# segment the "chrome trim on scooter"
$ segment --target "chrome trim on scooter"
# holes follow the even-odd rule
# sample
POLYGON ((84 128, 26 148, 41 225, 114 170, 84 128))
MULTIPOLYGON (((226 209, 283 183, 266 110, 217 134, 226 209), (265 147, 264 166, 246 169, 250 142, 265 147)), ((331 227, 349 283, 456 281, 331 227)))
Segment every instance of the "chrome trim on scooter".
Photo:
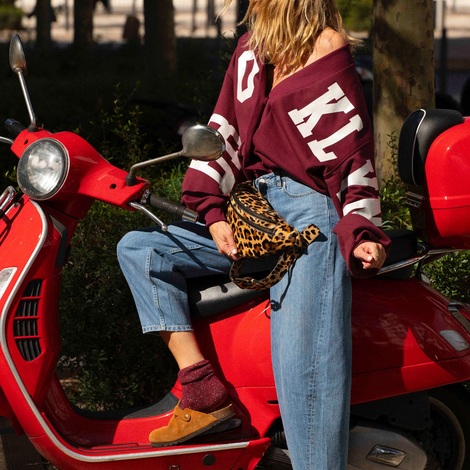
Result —
POLYGON ((17 270, 17 267, 7 267, 1 270, 0 271, 0 299, 2 298, 4 293, 8 287, 10 282, 17 270))
POLYGON ((445 248, 437 248, 435 249, 426 250, 423 254, 383 267, 379 270, 378 275, 380 275, 401 269, 420 262, 427 258, 434 256, 439 256, 447 254, 460 252, 467 251, 463 249, 445 248))
POLYGON ((470 332, 470 321, 466 319, 464 315, 462 314, 458 308, 459 303, 449 303, 448 310, 451 314, 465 329, 469 334, 470 332))
POLYGON ((11 139, 1 136, 0 137, 0 143, 4 143, 10 145, 12 145, 14 141, 11 139))
POLYGON ((454 330, 440 330, 440 334, 451 346, 455 351, 461 352, 470 349, 470 344, 464 339, 460 333, 454 330))
POLYGON ((150 211, 146 208, 140 204, 136 202, 129 202, 129 206, 130 206, 135 209, 140 211, 146 215, 148 217, 162 229, 162 231, 166 231, 168 230, 168 226, 150 211))
POLYGON ((398 467, 402 463, 406 456, 406 453, 398 449, 395 449, 377 444, 369 453, 367 456, 367 459, 385 465, 389 466, 398 467))
POLYGON ((15 190, 12 186, 8 186, 3 192, 0 197, 0 216, 3 216, 13 200, 16 194, 15 190))
MULTIPOLYGON (((128 452, 120 454, 103 455, 100 449, 100 456, 84 455, 77 452, 63 444, 56 436, 46 421, 29 394, 16 368, 9 350, 7 346, 6 335, 6 327, 7 313, 21 285, 43 246, 47 236, 47 228, 48 226, 46 217, 40 206, 32 200, 29 201, 37 210, 42 222, 42 231, 35 249, 22 272, 14 285, 9 297, 6 301, 3 309, 1 313, 0 324, 0 343, 6 360, 24 399, 32 411, 37 421, 43 430, 48 439, 64 454, 75 460, 92 463, 107 462, 119 460, 145 459, 166 456, 188 454, 194 453, 194 447, 184 448, 177 447, 173 449, 166 448, 162 450, 135 452, 128 452)), ((228 444, 198 445, 197 452, 212 452, 235 449, 244 449, 248 447, 249 441, 230 443, 228 444)))

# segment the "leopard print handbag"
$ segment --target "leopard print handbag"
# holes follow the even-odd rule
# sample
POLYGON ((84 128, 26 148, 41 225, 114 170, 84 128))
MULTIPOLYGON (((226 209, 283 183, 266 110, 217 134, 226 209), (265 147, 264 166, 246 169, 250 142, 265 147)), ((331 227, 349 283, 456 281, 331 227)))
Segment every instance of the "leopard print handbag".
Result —
POLYGON ((288 224, 270 205, 260 192, 254 187, 253 183, 247 181, 236 186, 230 196, 227 209, 227 220, 232 229, 240 259, 233 262, 230 272, 230 277, 233 282, 243 289, 260 290, 268 289, 280 281, 308 246, 319 235, 320 231, 314 224, 309 225, 301 232, 288 224), (251 276, 241 276, 241 270, 245 260, 249 258, 260 258, 271 255, 278 256, 277 263, 270 273, 262 279, 257 279, 251 276))

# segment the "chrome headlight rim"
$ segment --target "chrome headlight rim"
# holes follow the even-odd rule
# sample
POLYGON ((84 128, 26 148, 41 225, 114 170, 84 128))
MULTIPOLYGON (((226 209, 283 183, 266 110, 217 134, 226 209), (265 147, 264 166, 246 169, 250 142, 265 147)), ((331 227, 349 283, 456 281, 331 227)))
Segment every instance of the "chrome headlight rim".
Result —
POLYGON ((32 143, 25 149, 19 161, 17 168, 17 180, 21 191, 29 197, 34 200, 42 201, 50 199, 56 195, 63 186, 68 176, 70 165, 70 160, 68 152, 66 148, 62 143, 55 139, 49 138, 43 138, 32 143), (42 168, 35 171, 31 162, 32 159, 38 162, 42 168), (47 170, 47 174, 40 175, 43 170, 47 170))

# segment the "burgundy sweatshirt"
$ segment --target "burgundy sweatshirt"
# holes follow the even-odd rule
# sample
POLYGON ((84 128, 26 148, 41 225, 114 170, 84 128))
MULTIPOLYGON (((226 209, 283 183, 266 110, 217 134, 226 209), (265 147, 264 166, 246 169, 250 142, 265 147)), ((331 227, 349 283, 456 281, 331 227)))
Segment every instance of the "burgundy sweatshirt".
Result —
POLYGON ((348 44, 323 57, 290 76, 270 90, 267 65, 260 62, 254 53, 247 48, 246 35, 240 39, 227 71, 219 97, 209 124, 220 132, 226 140, 226 151, 219 160, 211 162, 192 161, 183 183, 183 202, 198 213, 207 226, 217 221, 224 220, 228 195, 236 183, 258 177, 271 171, 281 170, 317 191, 331 197, 341 219, 334 230, 339 240, 341 251, 352 274, 361 277, 375 274, 377 270, 363 270, 360 262, 353 257, 353 249, 362 242, 369 240, 381 243, 387 248, 390 242, 381 229, 381 211, 378 186, 374 166, 374 142, 363 93, 348 44))

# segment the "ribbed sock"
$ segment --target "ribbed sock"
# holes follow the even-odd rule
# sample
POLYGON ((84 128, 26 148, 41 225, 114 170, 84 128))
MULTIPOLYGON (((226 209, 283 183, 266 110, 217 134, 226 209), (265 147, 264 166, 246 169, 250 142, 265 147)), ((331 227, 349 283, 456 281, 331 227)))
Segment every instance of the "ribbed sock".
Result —
POLYGON ((225 400, 227 396, 227 392, 226 388, 216 376, 213 368, 211 364, 207 359, 180 370, 178 376, 180 382, 182 386, 182 398, 179 407, 182 409, 189 408, 196 411, 206 412, 216 410, 225 400))

